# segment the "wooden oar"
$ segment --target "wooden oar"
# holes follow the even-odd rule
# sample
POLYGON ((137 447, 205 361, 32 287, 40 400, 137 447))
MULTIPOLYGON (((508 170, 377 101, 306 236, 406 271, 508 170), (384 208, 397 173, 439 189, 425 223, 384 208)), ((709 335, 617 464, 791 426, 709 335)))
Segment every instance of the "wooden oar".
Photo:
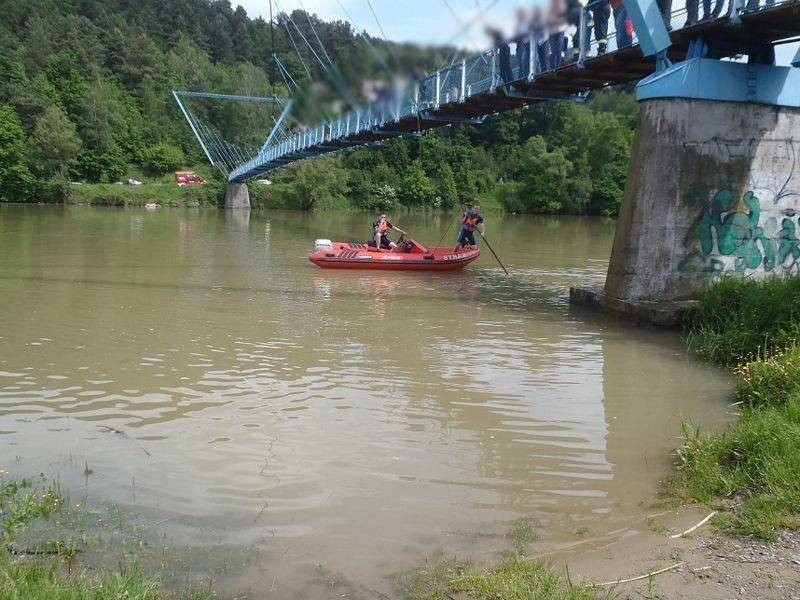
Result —
POLYGON ((480 230, 477 230, 483 240, 505 273, 508 277, 510 275, 508 271, 500 260, 498 256, 491 246, 488 241, 480 230))

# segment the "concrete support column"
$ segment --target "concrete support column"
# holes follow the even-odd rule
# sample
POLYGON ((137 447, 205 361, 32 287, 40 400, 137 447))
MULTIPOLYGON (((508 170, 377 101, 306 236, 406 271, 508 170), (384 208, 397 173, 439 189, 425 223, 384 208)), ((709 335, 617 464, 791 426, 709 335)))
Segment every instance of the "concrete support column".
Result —
POLYGON ((800 272, 800 109, 759 104, 676 98, 662 98, 643 101, 605 287, 601 289, 571 289, 571 300, 661 324, 674 324, 682 301, 691 299, 722 275, 756 278, 800 272))
POLYGON ((250 204, 249 191, 246 183, 228 183, 226 188, 224 209, 250 209, 251 205, 250 204))

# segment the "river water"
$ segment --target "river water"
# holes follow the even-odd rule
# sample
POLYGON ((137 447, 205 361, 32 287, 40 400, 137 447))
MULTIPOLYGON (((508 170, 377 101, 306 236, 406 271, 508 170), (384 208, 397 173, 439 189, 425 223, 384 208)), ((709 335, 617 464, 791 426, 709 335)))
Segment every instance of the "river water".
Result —
MULTIPOLYGON (((683 416, 712 429, 724 423, 729 382, 725 374, 694 361, 677 334, 639 329, 568 305, 569 286, 603 282, 614 229, 613 221, 590 218, 489 218, 486 234, 512 274, 507 278, 487 252, 463 273, 423 274, 319 270, 306 259, 315 238, 363 240, 370 232, 371 214, 233 213, 205 211, 0 206, 0 467, 20 476, 40 472, 56 478, 89 507, 115 503, 159 535, 172 555, 226 591, 250 591, 253 598, 331 597, 331 584, 394 595, 392 575, 444 554, 490 559, 508 543, 504 536, 523 518, 539 529, 538 552, 564 548, 576 542, 625 535, 639 526, 669 467, 683 416)), ((448 216, 397 216, 395 222, 427 244, 436 241, 449 222, 448 216)))

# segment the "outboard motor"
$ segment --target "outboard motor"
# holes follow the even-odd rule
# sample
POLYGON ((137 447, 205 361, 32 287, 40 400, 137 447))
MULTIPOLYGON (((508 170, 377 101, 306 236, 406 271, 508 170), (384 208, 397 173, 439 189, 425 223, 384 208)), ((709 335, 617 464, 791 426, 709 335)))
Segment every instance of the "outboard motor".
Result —
POLYGON ((331 240, 327 239, 317 239, 315 241, 314 252, 318 252, 322 250, 333 250, 333 244, 331 240))

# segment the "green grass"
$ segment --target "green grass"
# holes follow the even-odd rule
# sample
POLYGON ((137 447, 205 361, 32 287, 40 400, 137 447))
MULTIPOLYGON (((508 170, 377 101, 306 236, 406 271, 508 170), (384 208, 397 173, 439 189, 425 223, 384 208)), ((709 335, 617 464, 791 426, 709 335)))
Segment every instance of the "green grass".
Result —
POLYGON ((567 575, 560 575, 545 565, 527 560, 524 556, 518 554, 505 560, 496 566, 484 569, 477 568, 464 561, 452 559, 443 561, 436 566, 416 571, 406 585, 406 597, 412 600, 443 600, 451 598, 453 594, 464 594, 476 600, 593 600, 597 599, 596 590, 593 586, 573 583, 567 575))
POLYGON ((700 298, 697 306, 689 312, 686 325, 689 332, 690 345, 707 361, 728 366, 734 366, 757 359, 793 345, 800 337, 800 277, 790 277, 785 279, 775 278, 765 281, 759 281, 725 278, 713 286, 700 298))
POLYGON ((773 538, 779 528, 800 528, 800 346, 800 277, 762 282, 723 280, 702 297, 690 320, 692 346, 707 360, 732 367, 737 378, 734 396, 742 411, 741 416, 725 433, 707 436, 685 424, 683 446, 678 450, 677 475, 668 483, 671 491, 684 499, 697 501, 731 507, 714 520, 717 527, 731 532, 752 534, 767 539, 773 538))
POLYGON ((224 194, 224 185, 214 181, 199 185, 178 186, 174 183, 148 183, 138 186, 107 184, 93 184, 69 185, 68 192, 68 203, 83 204, 99 206, 143 206, 150 203, 156 203, 162 206, 218 206, 224 194))
POLYGON ((7 480, 5 471, 0 471, 0 598, 5 600, 166 600, 174 598, 192 600, 206 600, 215 597, 211 591, 204 589, 173 592, 164 588, 159 577, 145 574, 133 564, 121 564, 118 569, 90 572, 86 567, 74 566, 78 549, 70 539, 50 539, 32 546, 18 544, 30 526, 39 521, 52 525, 47 530, 53 529, 51 520, 66 513, 68 501, 63 496, 57 485, 37 485, 31 479, 7 480))
POLYGON ((485 570, 467 569, 458 573, 450 581, 451 591, 467 593, 475 599, 496 600, 593 600, 596 598, 594 587, 573 583, 568 577, 559 575, 543 565, 528 561, 524 557, 518 556, 493 568, 485 570))

